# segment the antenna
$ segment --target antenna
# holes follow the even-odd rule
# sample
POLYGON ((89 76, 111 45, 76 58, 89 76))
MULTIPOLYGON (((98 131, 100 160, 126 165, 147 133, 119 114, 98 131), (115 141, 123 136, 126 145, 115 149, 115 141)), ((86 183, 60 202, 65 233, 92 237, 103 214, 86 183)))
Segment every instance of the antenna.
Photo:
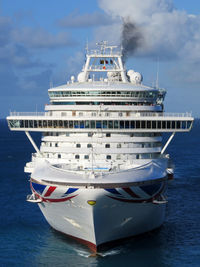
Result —
POLYGON ((157 59, 157 70, 156 83, 156 88, 159 88, 159 56, 157 59))
POLYGON ((86 48, 85 46, 86 54, 88 54, 88 49, 89 51, 88 44, 88 39, 87 37, 86 44, 86 48))

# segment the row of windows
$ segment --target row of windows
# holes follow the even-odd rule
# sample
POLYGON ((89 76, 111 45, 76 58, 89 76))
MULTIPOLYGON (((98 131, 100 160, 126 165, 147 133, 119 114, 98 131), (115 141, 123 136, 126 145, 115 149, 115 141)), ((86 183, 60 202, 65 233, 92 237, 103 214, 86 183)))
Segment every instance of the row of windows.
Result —
MULTIPOLYGON (((91 115, 93 117, 99 116, 103 116, 110 117, 112 115, 111 112, 102 112, 96 113, 98 112, 91 112, 89 115, 88 113, 84 114, 83 112, 79 112, 77 113, 76 111, 72 111, 72 116, 77 116, 77 115, 81 117, 86 116, 87 116, 87 117, 91 115)), ((114 113, 115 117, 117 115, 120 117, 126 116, 130 116, 131 112, 129 111, 125 111, 127 112, 122 112, 114 113)), ((61 112, 61 116, 66 116, 69 115, 65 112, 61 112)), ((50 115, 53 115, 51 112, 50 115)))
POLYGON ((143 98, 148 98, 153 99, 158 97, 164 97, 164 95, 157 91, 49 91, 49 97, 124 97, 143 98))
MULTIPOLYGON (((157 158, 159 157, 159 153, 146 153, 144 154, 134 154, 134 159, 142 159, 157 158)), ((112 159, 121 160, 123 159, 123 156, 120 154, 116 154, 118 155, 112 155, 114 156, 108 155, 107 156, 106 154, 105 159, 110 160, 112 159)), ((74 159, 81 159, 82 156, 78 154, 76 154, 75 156, 74 154, 74 159)), ((90 155, 84 155, 83 158, 85 159, 89 159, 87 160, 91 159, 92 156, 90 155)), ((62 156, 63 155, 59 154, 57 155, 60 160, 62 156)), ((49 154, 47 154, 47 157, 49 157, 49 154)))
POLYGON ((66 128, 85 129, 83 128, 90 129, 189 129, 191 125, 191 121, 149 121, 139 120, 133 121, 113 120, 102 120, 104 121, 96 120, 90 120, 92 121, 87 120, 83 121, 54 120, 9 120, 9 126, 12 128, 66 128))
MULTIPOLYGON (((144 148, 159 147, 161 146, 161 143, 160 142, 152 143, 148 143, 144 142, 146 143, 131 143, 132 146, 130 147, 144 148)), ((122 148, 122 144, 120 143, 119 142, 116 146, 116 148, 122 148)), ((87 148, 91 148, 94 146, 91 144, 87 144, 87 148)), ((110 144, 105 144, 105 148, 109 148, 111 147, 110 144)), ((77 143, 79 144, 76 144, 76 148, 81 148, 81 144, 77 143)), ((49 145, 51 147, 52 147, 52 143, 50 142, 51 143, 46 143, 47 147, 49 145)), ((58 147, 58 143, 55 143, 54 146, 57 147, 58 147)), ((45 146, 45 143, 42 143, 42 146, 45 146)))
MULTIPOLYGON (((162 135, 159 133, 132 133, 130 134, 126 134, 125 137, 129 137, 127 136, 134 137, 157 137, 162 135)), ((43 136, 63 136, 63 133, 53 132, 45 132, 44 131, 43 136)), ((91 132, 87 133, 88 138, 89 137, 91 137, 96 134, 94 133, 91 132)), ((71 133, 71 136, 69 132, 67 132, 66 134, 65 132, 65 136, 69 137, 74 135, 74 133, 71 133)), ((106 134, 102 136, 103 138, 103 136, 107 137, 111 137, 111 133, 104 133, 106 134)))

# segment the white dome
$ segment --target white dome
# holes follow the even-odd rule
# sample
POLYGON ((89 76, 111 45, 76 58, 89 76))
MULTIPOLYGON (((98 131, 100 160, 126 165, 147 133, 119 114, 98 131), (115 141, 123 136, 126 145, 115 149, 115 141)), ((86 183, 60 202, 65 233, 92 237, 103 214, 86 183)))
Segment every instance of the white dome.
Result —
POLYGON ((77 77, 78 82, 85 82, 85 76, 84 72, 80 72, 77 77))
POLYGON ((129 71, 128 69, 127 75, 130 76, 134 73, 134 70, 130 69, 129 71))
POLYGON ((130 75, 130 79, 131 83, 138 84, 140 84, 141 83, 143 79, 142 75, 138 72, 135 72, 130 75))
POLYGON ((107 77, 109 78, 113 77, 113 72, 107 72, 107 77))
POLYGON ((75 77, 73 76, 71 76, 71 82, 73 83, 75 81, 75 77))

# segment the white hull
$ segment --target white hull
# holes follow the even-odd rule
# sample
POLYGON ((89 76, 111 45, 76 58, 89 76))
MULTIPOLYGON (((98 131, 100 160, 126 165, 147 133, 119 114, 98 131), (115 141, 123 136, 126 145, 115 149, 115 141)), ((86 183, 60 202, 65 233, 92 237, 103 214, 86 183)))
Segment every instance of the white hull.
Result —
MULTIPOLYGON (((122 189, 118 188, 119 196, 115 197, 116 193, 114 194, 103 189, 79 189, 72 193, 68 194, 68 199, 62 202, 49 202, 48 198, 44 198, 42 203, 39 203, 39 206, 49 224, 56 230, 80 240, 89 246, 94 251, 96 251, 99 245, 109 242, 129 237, 150 231, 161 226, 164 220, 166 203, 157 204, 153 203, 151 198, 147 197, 146 200, 138 199, 130 196, 122 189), (88 204, 88 201, 96 201, 95 205, 88 204)), ((62 199, 61 196, 69 189, 63 186, 57 187, 56 188, 49 198, 50 201, 57 199, 62 199)), ((129 188, 132 192, 136 192, 142 190, 138 187, 129 188)), ((49 190, 48 187, 44 190, 44 194, 49 190)), ((159 191, 163 190, 163 184, 159 190, 159 191)))

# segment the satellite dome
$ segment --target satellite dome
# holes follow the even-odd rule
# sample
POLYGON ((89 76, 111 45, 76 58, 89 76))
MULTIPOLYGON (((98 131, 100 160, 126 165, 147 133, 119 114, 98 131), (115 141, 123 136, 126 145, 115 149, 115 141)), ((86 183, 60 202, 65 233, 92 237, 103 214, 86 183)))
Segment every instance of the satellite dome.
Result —
POLYGON ((135 72, 131 74, 130 77, 130 82, 136 84, 141 84, 141 83, 143 79, 142 75, 138 72, 135 72))
POLYGON ((134 70, 130 69, 127 73, 128 76, 130 77, 134 72, 134 70))
POLYGON ((73 83, 75 81, 75 77, 73 76, 71 76, 71 82, 73 83))
POLYGON ((84 72, 80 72, 77 77, 78 82, 85 82, 85 76, 84 72))
POLYGON ((113 72, 107 72, 107 77, 109 78, 113 77, 113 72))

